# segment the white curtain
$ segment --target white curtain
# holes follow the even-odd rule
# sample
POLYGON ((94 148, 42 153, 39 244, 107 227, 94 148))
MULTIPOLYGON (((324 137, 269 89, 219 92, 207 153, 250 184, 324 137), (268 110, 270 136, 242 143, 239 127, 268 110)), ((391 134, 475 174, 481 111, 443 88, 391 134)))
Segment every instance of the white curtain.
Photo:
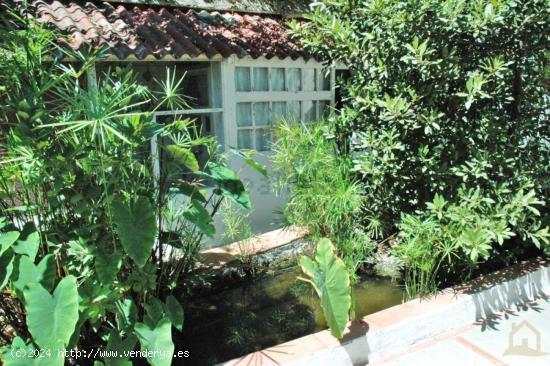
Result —
POLYGON ((238 147, 241 149, 251 149, 253 148, 252 143, 252 130, 238 130, 237 137, 238 141, 238 147))
POLYGON ((274 91, 285 91, 285 73, 284 68, 272 68, 271 71, 271 90, 274 91))
POLYGON ((296 92, 301 90, 301 69, 299 68, 291 68, 287 70, 287 77, 288 91, 296 92))
POLYGON ((244 92, 251 91, 250 68, 248 67, 236 67, 235 70, 235 79, 236 91, 240 92, 244 92))
POLYGON ((286 106, 286 102, 272 102, 272 122, 276 123, 278 122, 287 116, 286 106))
POLYGON ((269 91, 269 87, 268 68, 253 68, 253 82, 254 86, 253 90, 256 91, 269 91))
POLYGON ((254 111, 254 125, 257 126, 263 126, 268 125, 270 121, 269 114, 269 102, 256 102, 253 107, 254 111))
POLYGON ((304 76, 304 80, 303 91, 314 91, 315 89, 315 69, 309 68, 311 69, 303 69, 304 76))
POLYGON ((237 118, 237 126, 241 127, 248 126, 252 126, 252 107, 251 103, 237 103, 237 108, 236 112, 237 118))

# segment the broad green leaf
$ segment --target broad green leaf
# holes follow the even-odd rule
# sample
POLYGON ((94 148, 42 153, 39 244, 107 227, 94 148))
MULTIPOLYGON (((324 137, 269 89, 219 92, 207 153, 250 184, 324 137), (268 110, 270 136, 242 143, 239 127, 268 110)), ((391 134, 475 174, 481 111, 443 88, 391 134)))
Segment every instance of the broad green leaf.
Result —
POLYGON ((138 310, 133 300, 131 299, 124 299, 124 301, 117 301, 116 305, 117 311, 117 323, 119 331, 125 331, 129 329, 129 328, 133 328, 134 324, 137 322, 138 310))
POLYGON ((79 299, 77 289, 76 278, 72 276, 68 276, 59 282, 52 296, 44 287, 36 283, 30 284, 24 292, 27 316, 27 326, 34 340, 39 347, 55 349, 66 347, 75 329, 78 319, 78 303, 79 299))
POLYGON ((246 191, 244 185, 234 171, 224 166, 211 162, 207 165, 209 173, 201 173, 200 175, 213 181, 218 189, 221 191, 222 195, 229 198, 244 208, 251 209, 251 203, 249 195, 246 191))
POLYGON ((120 296, 120 292, 112 290, 111 286, 103 286, 95 278, 90 278, 79 284, 79 295, 80 299, 79 304, 79 310, 80 314, 85 316, 89 320, 91 324, 99 324, 106 312, 106 304, 110 304, 116 302, 120 296))
POLYGON ((174 327, 180 331, 182 331, 183 327, 184 319, 184 313, 183 309, 181 305, 175 297, 171 295, 169 295, 166 300, 166 313, 170 319, 174 327))
POLYGON ((99 281, 103 284, 111 284, 115 280, 120 269, 122 264, 122 259, 120 253, 110 253, 102 252, 98 250, 95 257, 95 267, 99 281))
MULTIPOLYGON (((123 340, 120 336, 119 332, 113 329, 110 333, 107 345, 107 351, 114 351, 117 355, 121 355, 125 352, 127 352, 134 349, 137 339, 134 335, 130 335, 123 340)), ((106 357, 104 360, 106 366, 131 366, 132 364, 129 360, 122 357, 106 357)))
POLYGON ((143 267, 150 256, 154 243, 157 231, 154 209, 149 201, 146 197, 140 196, 137 200, 130 202, 129 205, 123 202, 121 198, 115 200, 112 205, 113 217, 116 227, 117 234, 119 235, 123 248, 130 257, 138 266, 143 267))
POLYGON ((145 306, 145 308, 148 318, 146 322, 149 326, 154 327, 154 325, 158 323, 165 315, 164 304, 158 299, 152 296, 148 301, 148 302, 145 306))
POLYGON ((210 237, 213 237, 215 233, 215 227, 212 218, 210 214, 199 201, 191 200, 191 205, 187 208, 183 214, 190 222, 194 224, 205 234, 210 237))
POLYGON ((269 176, 268 175, 266 167, 257 162, 253 157, 256 152, 253 150, 247 150, 245 151, 233 148, 231 148, 231 152, 232 152, 236 155, 242 158, 247 165, 265 177, 269 176))
POLYGON ((35 265, 33 261, 29 257, 24 255, 19 258, 19 262, 17 278, 14 282, 14 286, 19 292, 23 293, 26 286, 30 284, 40 283, 48 291, 52 290, 56 277, 56 265, 54 256, 50 253, 40 261, 38 265, 35 265))
POLYGON ((11 250, 6 252, 0 256, 0 293, 7 284, 12 274, 13 270, 14 255, 11 250))
POLYGON ((204 203, 206 203, 206 198, 199 188, 198 188, 194 185, 188 182, 184 181, 179 181, 177 186, 176 188, 176 192, 179 193, 183 194, 191 198, 192 199, 200 201, 204 203))
POLYGON ((38 252, 40 243, 40 238, 38 232, 33 232, 24 240, 19 240, 13 245, 13 249, 17 254, 26 255, 33 261, 34 261, 38 252))
POLYGON ((157 352, 157 357, 146 358, 150 364, 154 366, 170 366, 172 363, 172 355, 174 351, 174 345, 172 341, 172 325, 170 320, 166 317, 159 321, 154 328, 142 323, 136 323, 134 330, 139 340, 143 351, 147 350, 148 351, 157 352), (162 357, 158 356, 158 352, 166 354, 170 354, 170 357, 162 357))
POLYGON ((164 147, 164 148, 173 159, 180 164, 183 165, 193 172, 197 172, 199 169, 199 165, 197 160, 195 156, 192 151, 183 147, 171 144, 173 145, 168 145, 164 147))
POLYGON ((12 231, 10 232, 0 233, 0 256, 16 242, 20 235, 20 233, 16 231, 12 231))
POLYGON ((318 244, 316 254, 314 260, 305 256, 301 257, 300 264, 302 270, 309 278, 304 280, 309 282, 314 288, 320 299, 323 312, 333 335, 338 338, 341 338, 349 320, 349 313, 351 306, 351 291, 350 278, 344 263, 336 254, 336 250, 330 240, 326 239, 321 239, 318 244))

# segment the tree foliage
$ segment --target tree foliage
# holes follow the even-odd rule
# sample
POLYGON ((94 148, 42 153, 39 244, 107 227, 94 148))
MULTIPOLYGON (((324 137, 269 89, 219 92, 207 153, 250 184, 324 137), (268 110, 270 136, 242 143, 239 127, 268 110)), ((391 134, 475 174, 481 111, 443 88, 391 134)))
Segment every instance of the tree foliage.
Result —
POLYGON ((548 173, 550 165, 549 93, 548 89, 550 40, 547 31, 550 21, 546 0, 448 0, 415 0, 337 1, 319 2, 308 16, 309 22, 291 24, 294 33, 311 52, 320 57, 349 66, 352 75, 349 81, 341 83, 348 103, 339 119, 341 130, 359 154, 355 161, 355 169, 364 181, 368 214, 385 224, 386 232, 390 234, 402 213, 422 209, 437 193, 449 199, 457 197, 460 186, 495 189, 500 183, 516 190, 527 182, 534 183, 537 194, 548 195, 550 184, 548 173))
MULTIPOLYGON (((5 345, 1 357, 6 364, 22 364, 10 357, 10 349, 64 349, 95 347, 130 351, 138 348, 164 352, 164 358, 154 354, 147 360, 154 365, 170 364, 173 350, 172 329, 183 330, 184 312, 173 292, 195 265, 204 235, 214 235, 213 218, 225 197, 244 208, 251 207, 249 197, 237 175, 227 167, 213 138, 199 135, 193 119, 182 119, 174 112, 174 122, 157 124, 152 112, 185 108, 177 86, 181 84, 170 71, 163 83, 164 93, 154 94, 136 82, 131 70, 117 68, 98 76, 97 85, 85 80, 91 64, 102 60, 102 53, 77 53, 58 48, 57 35, 15 13, 4 20, 13 26, 1 29, 0 46, 0 168, 0 289, 4 295, 0 303, 0 317, 3 322, 0 345, 5 345), (167 155, 156 172, 152 161, 160 151, 150 153, 152 137, 167 155), (208 151, 208 161, 200 164, 195 154, 199 148, 208 151), (208 178, 218 188, 208 193, 205 188, 208 178), (59 56, 67 56, 76 62, 62 63, 59 56)), ((23 364, 64 364, 63 358, 34 358, 23 358, 23 364)), ((106 365, 129 365, 130 359, 103 359, 106 365)))
POLYGON ((388 237, 402 231, 391 242, 401 245, 396 252, 405 260, 414 289, 421 283, 430 283, 428 292, 436 288, 443 272, 456 270, 457 263, 470 269, 464 272, 454 272, 455 280, 468 277, 479 263, 501 253, 499 247, 513 234, 518 234, 517 249, 548 247, 548 207, 546 203, 550 197, 550 110, 549 105, 550 47, 548 2, 543 0, 379 0, 369 1, 328 0, 315 3, 305 22, 292 21, 290 26, 295 37, 313 54, 333 64, 340 63, 349 66, 351 77, 339 82, 346 104, 335 116, 339 145, 351 148, 354 170, 361 181, 364 194, 363 225, 372 234, 388 237), (432 210, 441 202, 446 202, 444 213, 432 210))

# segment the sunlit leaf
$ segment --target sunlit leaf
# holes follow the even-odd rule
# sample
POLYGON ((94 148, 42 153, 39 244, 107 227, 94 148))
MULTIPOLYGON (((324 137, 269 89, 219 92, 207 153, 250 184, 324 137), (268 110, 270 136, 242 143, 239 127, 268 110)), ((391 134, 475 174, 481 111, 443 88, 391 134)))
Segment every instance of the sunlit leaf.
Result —
POLYGON ((301 279, 310 283, 315 290, 321 301, 321 306, 327 322, 333 335, 338 338, 341 338, 349 320, 349 314, 351 306, 351 288, 349 275, 344 263, 336 254, 336 250, 330 240, 326 239, 321 239, 318 244, 314 259, 304 256, 300 257, 300 266, 303 272, 307 275, 308 279, 301 279))
POLYGON ((58 284, 52 296, 44 287, 37 283, 30 284, 24 292, 27 316, 27 324, 29 331, 37 345, 43 348, 48 348, 54 350, 66 347, 75 329, 78 319, 78 293, 77 289, 76 278, 72 276, 67 276, 58 284))
POLYGON ((112 203, 113 217, 116 227, 116 231, 120 238, 123 248, 130 257, 138 266, 143 267, 150 256, 154 243, 157 231, 154 209, 150 202, 146 197, 140 196, 136 200, 132 200, 128 203, 124 202, 120 197, 112 203))

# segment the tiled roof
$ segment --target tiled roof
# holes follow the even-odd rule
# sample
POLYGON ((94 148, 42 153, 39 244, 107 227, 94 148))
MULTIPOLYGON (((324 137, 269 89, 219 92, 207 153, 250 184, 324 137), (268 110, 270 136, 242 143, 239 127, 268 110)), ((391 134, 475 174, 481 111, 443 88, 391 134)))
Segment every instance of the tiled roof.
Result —
POLYGON ((309 4, 314 0, 108 0, 106 1, 120 3, 156 5, 181 7, 193 9, 228 12, 239 12, 283 15, 288 16, 300 16, 304 13, 309 11, 309 4))
POLYGON ((217 56, 227 57, 231 55, 270 58, 274 57, 285 58, 307 57, 289 37, 283 19, 274 16, 200 11, 174 7, 159 7, 143 5, 115 4, 104 1, 84 2, 76 1, 36 0, 33 5, 36 18, 60 30, 68 36, 65 42, 78 51, 90 44, 94 47, 107 46, 110 52, 120 59, 125 59, 132 55, 139 59, 144 59, 149 56, 159 59, 169 56, 178 59, 184 56, 194 57, 203 56, 210 58, 217 56))

